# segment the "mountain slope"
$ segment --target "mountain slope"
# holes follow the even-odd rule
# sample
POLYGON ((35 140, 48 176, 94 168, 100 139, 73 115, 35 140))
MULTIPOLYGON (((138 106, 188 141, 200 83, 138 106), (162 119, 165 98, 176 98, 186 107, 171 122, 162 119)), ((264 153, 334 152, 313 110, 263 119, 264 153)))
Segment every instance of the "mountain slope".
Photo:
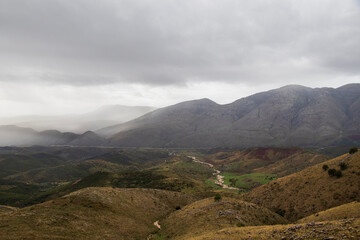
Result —
POLYGON ((328 88, 319 88, 313 89, 300 86, 288 86, 266 92, 259 93, 236 101, 226 105, 219 105, 207 99, 203 99, 185 102, 157 110, 129 122, 100 130, 96 133, 105 136, 110 136, 111 144, 118 146, 139 147, 240 147, 277 145, 295 146, 323 146, 335 144, 352 144, 360 141, 360 84, 351 84, 336 89, 328 88))
POLYGON ((257 188, 243 195, 243 199, 267 208, 276 212, 280 213, 290 220, 296 220, 315 213, 321 211, 350 202, 360 200, 360 194, 358 190, 360 189, 360 152, 352 155, 346 154, 339 157, 308 168, 302 171, 276 180, 272 182, 257 188), (328 171, 324 171, 322 166, 327 164, 330 169, 340 170, 339 163, 345 163, 347 167, 342 173, 343 177, 329 176, 328 171))

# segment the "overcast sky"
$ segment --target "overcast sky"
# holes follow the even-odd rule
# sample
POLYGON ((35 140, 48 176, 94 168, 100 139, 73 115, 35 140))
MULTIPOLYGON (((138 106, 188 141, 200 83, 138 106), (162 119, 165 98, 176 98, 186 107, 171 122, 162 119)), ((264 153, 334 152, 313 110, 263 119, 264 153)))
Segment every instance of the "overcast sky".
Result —
POLYGON ((360 83, 360 0, 354 0, 194 0, 0 0, 0 116, 35 114, 58 114, 90 111, 102 105, 111 104, 164 106, 187 100, 207 97, 219 103, 227 103, 260 91, 268 90, 290 84, 297 84, 313 87, 337 87, 349 83, 360 83))

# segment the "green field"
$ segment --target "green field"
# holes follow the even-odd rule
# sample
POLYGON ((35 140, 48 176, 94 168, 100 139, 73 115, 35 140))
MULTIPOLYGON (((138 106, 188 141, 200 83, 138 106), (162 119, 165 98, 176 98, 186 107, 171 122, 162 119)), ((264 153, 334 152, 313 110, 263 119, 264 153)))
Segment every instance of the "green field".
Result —
POLYGON ((238 175, 233 173, 226 172, 222 172, 224 173, 220 173, 225 177, 225 184, 245 190, 249 190, 260 185, 262 185, 274 180, 277 178, 277 175, 275 174, 251 173, 249 174, 238 175))

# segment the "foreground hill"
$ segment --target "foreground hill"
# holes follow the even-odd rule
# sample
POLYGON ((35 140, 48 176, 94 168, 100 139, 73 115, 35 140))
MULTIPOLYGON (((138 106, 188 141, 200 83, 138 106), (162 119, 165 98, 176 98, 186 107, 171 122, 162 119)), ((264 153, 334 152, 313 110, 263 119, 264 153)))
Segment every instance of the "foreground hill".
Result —
POLYGON ((247 193, 243 196, 244 199, 265 207, 281 214, 290 220, 296 220, 327 209, 347 203, 360 200, 360 153, 356 153, 352 155, 346 154, 342 156, 308 168, 300 172, 281 178, 252 190, 251 192, 247 193), (327 165, 331 169, 339 170, 342 162, 347 168, 341 172, 343 177, 329 176, 328 171, 323 170, 323 165, 327 165))
POLYGON ((207 240, 211 239, 224 240, 230 240, 249 239, 264 240, 275 239, 273 240, 286 239, 307 239, 318 240, 353 239, 360 239, 360 234, 358 229, 360 224, 360 218, 355 219, 349 219, 325 222, 297 224, 266 226, 246 227, 240 228, 238 227, 226 228, 219 231, 205 232, 199 236, 189 236, 189 239, 196 240, 207 240))
POLYGON ((12 212, 0 214, 0 222, 5 224, 1 224, 0 239, 144 239, 157 228, 152 224, 159 219, 164 217, 171 212, 177 207, 181 207, 195 200, 191 196, 175 192, 150 189, 124 189, 102 188, 87 188, 73 193, 58 199, 29 207, 12 212))
POLYGON ((328 209, 301 219, 297 222, 302 223, 303 223, 319 221, 326 221, 342 219, 356 218, 360 218, 360 203, 355 201, 347 204, 343 204, 343 205, 328 209))
POLYGON ((190 239, 190 236, 195 236, 208 231, 220 230, 227 227, 235 227, 267 225, 282 224, 288 222, 284 218, 275 213, 251 203, 245 202, 235 199, 226 197, 219 201, 215 202, 213 197, 194 202, 177 211, 173 212, 170 216, 160 222, 162 228, 161 233, 162 236, 166 236, 170 239, 190 239))
POLYGON ((132 147, 223 147, 280 146, 324 146, 334 144, 352 144, 360 142, 360 84, 351 84, 338 88, 318 88, 314 89, 300 86, 288 86, 266 92, 259 93, 236 101, 226 105, 220 105, 208 99, 204 99, 180 103, 172 106, 156 110, 130 122, 99 130, 97 133, 103 136, 108 136, 112 145, 132 147))

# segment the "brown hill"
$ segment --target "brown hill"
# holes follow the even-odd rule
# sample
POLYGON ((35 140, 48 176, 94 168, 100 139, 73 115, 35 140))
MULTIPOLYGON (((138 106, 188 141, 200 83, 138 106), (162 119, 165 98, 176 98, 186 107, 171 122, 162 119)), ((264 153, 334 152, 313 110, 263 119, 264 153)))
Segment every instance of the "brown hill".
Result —
POLYGON ((146 239, 146 236, 157 228, 152 224, 160 218, 164 217, 171 212, 174 211, 176 206, 184 206, 194 200, 191 196, 175 192, 150 189, 124 189, 102 188, 86 188, 57 199, 8 213, 0 214, 0 220, 1 224, 0 239, 146 239))
POLYGON ((283 215, 290 220, 296 220, 314 213, 347 203, 360 200, 360 152, 352 155, 346 154, 342 156, 308 168, 300 172, 284 177, 255 189, 243 195, 243 199, 258 204, 283 215), (323 164, 327 165, 331 169, 340 169, 339 163, 343 163, 348 167, 342 173, 342 177, 329 176, 328 172, 323 170, 323 164))
POLYGON ((190 239, 189 236, 194 236, 209 231, 221 230, 222 228, 238 226, 253 226, 286 223, 287 221, 280 216, 266 209, 253 204, 235 199, 226 197, 216 203, 213 198, 209 198, 194 202, 186 206, 180 210, 174 212, 164 220, 159 220, 162 228, 161 235, 171 239, 190 239))
POLYGON ((226 228, 219 231, 203 232, 203 234, 199 236, 189 236, 188 239, 197 240, 207 240, 211 239, 224 240, 254 239, 259 240, 268 240, 272 239, 276 240, 283 239, 310 239, 314 240, 351 239, 360 239, 360 233, 358 229, 360 224, 360 218, 352 219, 323 222, 300 224, 266 226, 246 227, 239 228, 239 227, 226 228))
POLYGON ((325 210, 320 212, 298 220, 299 223, 315 222, 323 221, 327 221, 341 219, 356 218, 360 218, 360 203, 355 201, 356 202, 353 202, 325 210))

